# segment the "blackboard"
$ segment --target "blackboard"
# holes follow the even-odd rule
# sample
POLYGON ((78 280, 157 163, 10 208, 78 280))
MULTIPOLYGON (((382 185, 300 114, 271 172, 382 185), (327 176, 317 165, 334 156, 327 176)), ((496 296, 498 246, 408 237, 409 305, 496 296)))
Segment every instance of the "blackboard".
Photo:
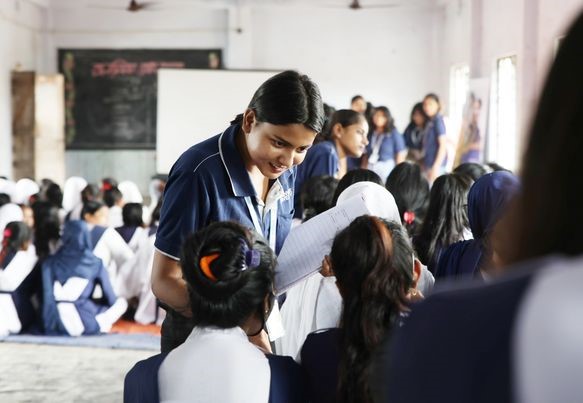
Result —
POLYGON ((194 50, 144 49, 59 49, 58 54, 60 72, 65 76, 65 124, 66 148, 79 150, 114 149, 156 149, 157 69, 162 68, 200 68, 205 69, 221 67, 221 50, 217 49, 194 50))

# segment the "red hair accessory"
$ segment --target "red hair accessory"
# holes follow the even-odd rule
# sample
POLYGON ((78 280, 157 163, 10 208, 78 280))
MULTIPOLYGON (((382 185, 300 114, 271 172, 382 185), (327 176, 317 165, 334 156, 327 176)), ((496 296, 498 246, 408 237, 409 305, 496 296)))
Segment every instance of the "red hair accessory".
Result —
POLYGON ((10 238, 11 234, 12 236, 12 232, 9 228, 5 228, 3 232, 3 238, 6 239, 10 238))
POLYGON ((212 272, 211 267, 210 269, 210 264, 219 257, 219 253, 216 253, 204 256, 200 259, 199 263, 201 270, 206 277, 210 280, 214 282, 218 281, 218 280, 212 272))
POLYGON ((112 190, 112 186, 111 183, 107 182, 103 182, 102 186, 102 190, 105 191, 107 191, 112 190))
POLYGON ((406 224, 409 225, 413 223, 415 219, 415 213, 411 211, 407 211, 405 212, 404 213, 403 218, 406 224))

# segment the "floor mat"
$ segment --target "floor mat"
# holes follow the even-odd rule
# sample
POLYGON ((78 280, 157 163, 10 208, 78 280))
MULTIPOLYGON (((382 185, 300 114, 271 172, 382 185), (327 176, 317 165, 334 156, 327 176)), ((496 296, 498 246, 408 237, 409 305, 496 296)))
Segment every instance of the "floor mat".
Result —
POLYGON ((112 333, 107 334, 75 337, 65 336, 54 336, 23 334, 0 337, 0 342, 24 343, 29 344, 40 344, 70 346, 92 347, 97 348, 123 349, 160 351, 160 327, 155 325, 141 325, 133 322, 125 321, 118 321, 112 329, 112 333))

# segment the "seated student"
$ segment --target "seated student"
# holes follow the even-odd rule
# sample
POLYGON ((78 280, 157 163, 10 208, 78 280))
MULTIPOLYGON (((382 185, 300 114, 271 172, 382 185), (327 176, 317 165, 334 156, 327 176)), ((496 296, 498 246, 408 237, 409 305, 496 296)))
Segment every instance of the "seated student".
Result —
POLYGON ((481 177, 491 171, 490 169, 483 165, 479 163, 471 162, 468 162, 458 165, 452 172, 468 176, 471 180, 475 182, 481 177))
POLYGON ((40 293, 40 271, 35 269, 37 258, 35 253, 30 253, 28 249, 30 244, 31 234, 30 228, 22 222, 9 222, 3 232, 3 238, 0 251, 0 336, 4 336, 10 333, 18 333, 37 323, 37 312, 32 299, 40 293))
POLYGON ((265 241, 257 237, 242 226, 233 222, 216 222, 188 237, 183 247, 181 263, 184 278, 187 284, 189 296, 195 327, 185 342, 167 354, 158 355, 136 364, 125 377, 124 398, 125 403, 140 402, 173 401, 238 403, 251 402, 304 402, 301 368, 288 357, 267 355, 249 341, 249 337, 257 335, 261 332, 272 306, 273 272, 276 263, 274 254, 265 241))
POLYGON ((434 274, 440 257, 444 250, 450 245, 461 240, 471 239, 471 233, 468 228, 469 224, 467 214, 467 195, 472 182, 468 177, 457 174, 448 174, 438 177, 431 188, 429 204, 426 216, 418 234, 413 239, 413 244, 421 262, 434 274))
MULTIPOLYGON (((422 173, 420 166, 416 164, 408 162, 403 162, 395 167, 390 173, 385 185, 387 189, 394 196, 403 225, 412 239, 421 226, 426 214, 429 200, 429 183, 422 173)), ((417 287, 422 294, 428 296, 432 290, 435 282, 435 278, 425 265, 422 265, 421 275, 417 287)))
POLYGON ((63 191, 62 210, 59 214, 61 221, 65 221, 66 216, 69 215, 70 219, 80 219, 79 214, 82 208, 81 191, 87 186, 87 182, 84 178, 72 176, 66 180, 63 191), (74 213, 75 210, 78 213, 74 213))
MULTIPOLYGON (((81 203, 77 204, 72 211, 69 212, 65 217, 65 221, 72 220, 77 220, 82 219, 81 213, 82 211, 83 205, 89 201, 100 201, 102 197, 101 189, 97 185, 93 184, 88 184, 80 191, 81 199, 81 203)), ((49 194, 50 188, 47 192, 47 197, 49 194)), ((59 186, 55 184, 50 187, 57 186, 59 186)), ((53 205, 57 204, 53 202, 53 205)))
POLYGON ((310 177, 325 175, 334 176, 340 179, 347 173, 347 157, 361 157, 368 143, 367 135, 368 125, 363 115, 351 110, 338 110, 333 114, 330 126, 330 131, 326 136, 327 140, 314 145, 308 149, 304 162, 298 168, 294 196, 295 218, 302 218, 302 211, 300 197, 302 186, 310 177))
POLYGON ((420 166, 416 164, 408 162, 404 162, 397 165, 390 173, 386 181, 385 186, 395 198, 404 227, 406 228, 411 238, 416 234, 422 223, 428 208, 430 188, 427 180, 422 173, 420 166))
POLYGON ((304 216, 302 221, 306 221, 315 216, 333 207, 333 197, 339 181, 335 177, 325 175, 311 178, 304 183, 300 197, 304 216))
POLYGON ((341 194, 349 187, 356 183, 361 182, 371 182, 379 185, 384 187, 384 185, 380 177, 374 172, 370 170, 366 169, 358 168, 347 173, 339 182, 334 193, 333 200, 333 205, 336 205, 341 194))
POLYGON ((16 221, 22 221, 24 217, 22 209, 16 204, 10 203, 0 206, 0 242, 3 238, 3 232, 2 232, 8 223, 16 221))
POLYGON ((133 181, 126 180, 119 183, 118 188, 121 193, 123 202, 122 209, 122 219, 123 217, 123 206, 128 203, 138 203, 142 208, 142 219, 146 224, 150 217, 151 213, 147 206, 143 205, 143 197, 138 187, 133 181))
POLYGON ((580 54, 583 44, 583 13, 580 13, 562 41, 547 78, 531 128, 520 172, 521 191, 494 230, 494 252, 504 276, 491 283, 475 285, 433 295, 415 307, 405 325, 386 343, 388 355, 381 357, 381 386, 386 387, 386 393, 377 401, 395 403, 448 402, 579 402, 583 393, 581 374, 583 370, 583 294, 580 289, 583 282, 583 231, 583 210, 579 208, 583 176, 574 174, 580 169, 579 153, 583 146, 583 136, 578 134, 583 106, 583 59, 580 54))
MULTIPOLYGON (((337 326, 340 319, 342 304, 342 298, 336 286, 334 277, 324 277, 318 272, 288 290, 285 302, 282 306, 281 311, 282 319, 286 332, 285 336, 275 341, 276 350, 277 354, 288 355, 296 358, 307 335, 316 330, 337 326)), ((371 200, 375 200, 372 213, 380 217, 394 221, 400 222, 399 213, 393 197, 383 186, 373 182, 366 181, 356 182, 345 189, 344 182, 350 182, 359 175, 347 175, 340 182, 338 188, 344 188, 343 192, 339 195, 337 205, 341 205, 344 201, 363 193, 367 194, 371 200)))
POLYGON ((76 336, 108 332, 115 321, 120 318, 127 308, 127 303, 124 299, 116 297, 102 261, 93 254, 89 232, 85 221, 74 220, 66 222, 62 237, 62 245, 56 253, 46 259, 42 266, 43 300, 43 319, 44 329, 47 334, 59 334, 76 336), (99 284, 104 296, 98 300, 92 298, 95 287, 99 284))
POLYGON ((125 294, 125 286, 118 276, 119 269, 135 255, 119 233, 111 227, 107 227, 108 219, 108 209, 103 203, 96 201, 85 202, 82 212, 83 219, 87 224, 89 231, 93 253, 100 258, 107 269, 111 282, 116 294, 125 294))
POLYGON ((435 272, 436 278, 440 278, 482 277, 487 276, 486 271, 491 264, 491 257, 492 251, 489 245, 489 239, 494 226, 501 217, 511 200, 518 192, 519 184, 518 180, 513 174, 502 171, 498 171, 483 176, 476 181, 471 188, 468 195, 468 211, 469 225, 473 236, 473 240, 460 241, 449 246, 441 257, 435 272))
POLYGON ((414 270, 418 274, 420 270, 418 261, 414 259, 413 250, 406 232, 400 224, 371 216, 361 216, 338 234, 334 241, 328 262, 343 300, 341 327, 309 334, 301 350, 301 363, 307 375, 310 402, 372 402, 372 393, 369 378, 372 374, 372 357, 376 348, 393 327, 399 326, 401 316, 408 311, 408 293, 415 294, 414 270))
POLYGON ((103 200, 109 209, 108 226, 115 228, 123 225, 122 208, 125 202, 123 199, 123 195, 119 188, 116 180, 112 178, 104 178, 102 181, 102 186, 103 200))
POLYGON ((160 307, 158 302, 152 292, 151 283, 151 273, 154 255, 154 245, 160 214, 161 206, 163 198, 160 198, 152 213, 151 222, 150 226, 146 229, 147 233, 140 240, 135 254, 133 258, 121 267, 119 273, 120 279, 125 285, 124 289, 126 294, 120 295, 128 300, 137 299, 138 303, 134 316, 135 321, 142 324, 149 324, 154 323, 161 324, 165 316, 165 311, 160 307))
POLYGON ((139 203, 126 203, 122 209, 122 214, 124 225, 115 229, 122 237, 135 254, 139 243, 147 231, 144 227, 143 214, 143 206, 139 203))

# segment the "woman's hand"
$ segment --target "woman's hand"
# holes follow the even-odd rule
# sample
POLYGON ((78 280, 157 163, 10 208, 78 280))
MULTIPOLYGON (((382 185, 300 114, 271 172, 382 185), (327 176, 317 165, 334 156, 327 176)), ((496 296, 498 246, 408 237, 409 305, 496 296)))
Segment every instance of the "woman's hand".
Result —
POLYGON ((320 273, 323 277, 331 277, 335 275, 332 269, 332 266, 330 260, 330 258, 327 254, 323 259, 321 268, 320 273))

